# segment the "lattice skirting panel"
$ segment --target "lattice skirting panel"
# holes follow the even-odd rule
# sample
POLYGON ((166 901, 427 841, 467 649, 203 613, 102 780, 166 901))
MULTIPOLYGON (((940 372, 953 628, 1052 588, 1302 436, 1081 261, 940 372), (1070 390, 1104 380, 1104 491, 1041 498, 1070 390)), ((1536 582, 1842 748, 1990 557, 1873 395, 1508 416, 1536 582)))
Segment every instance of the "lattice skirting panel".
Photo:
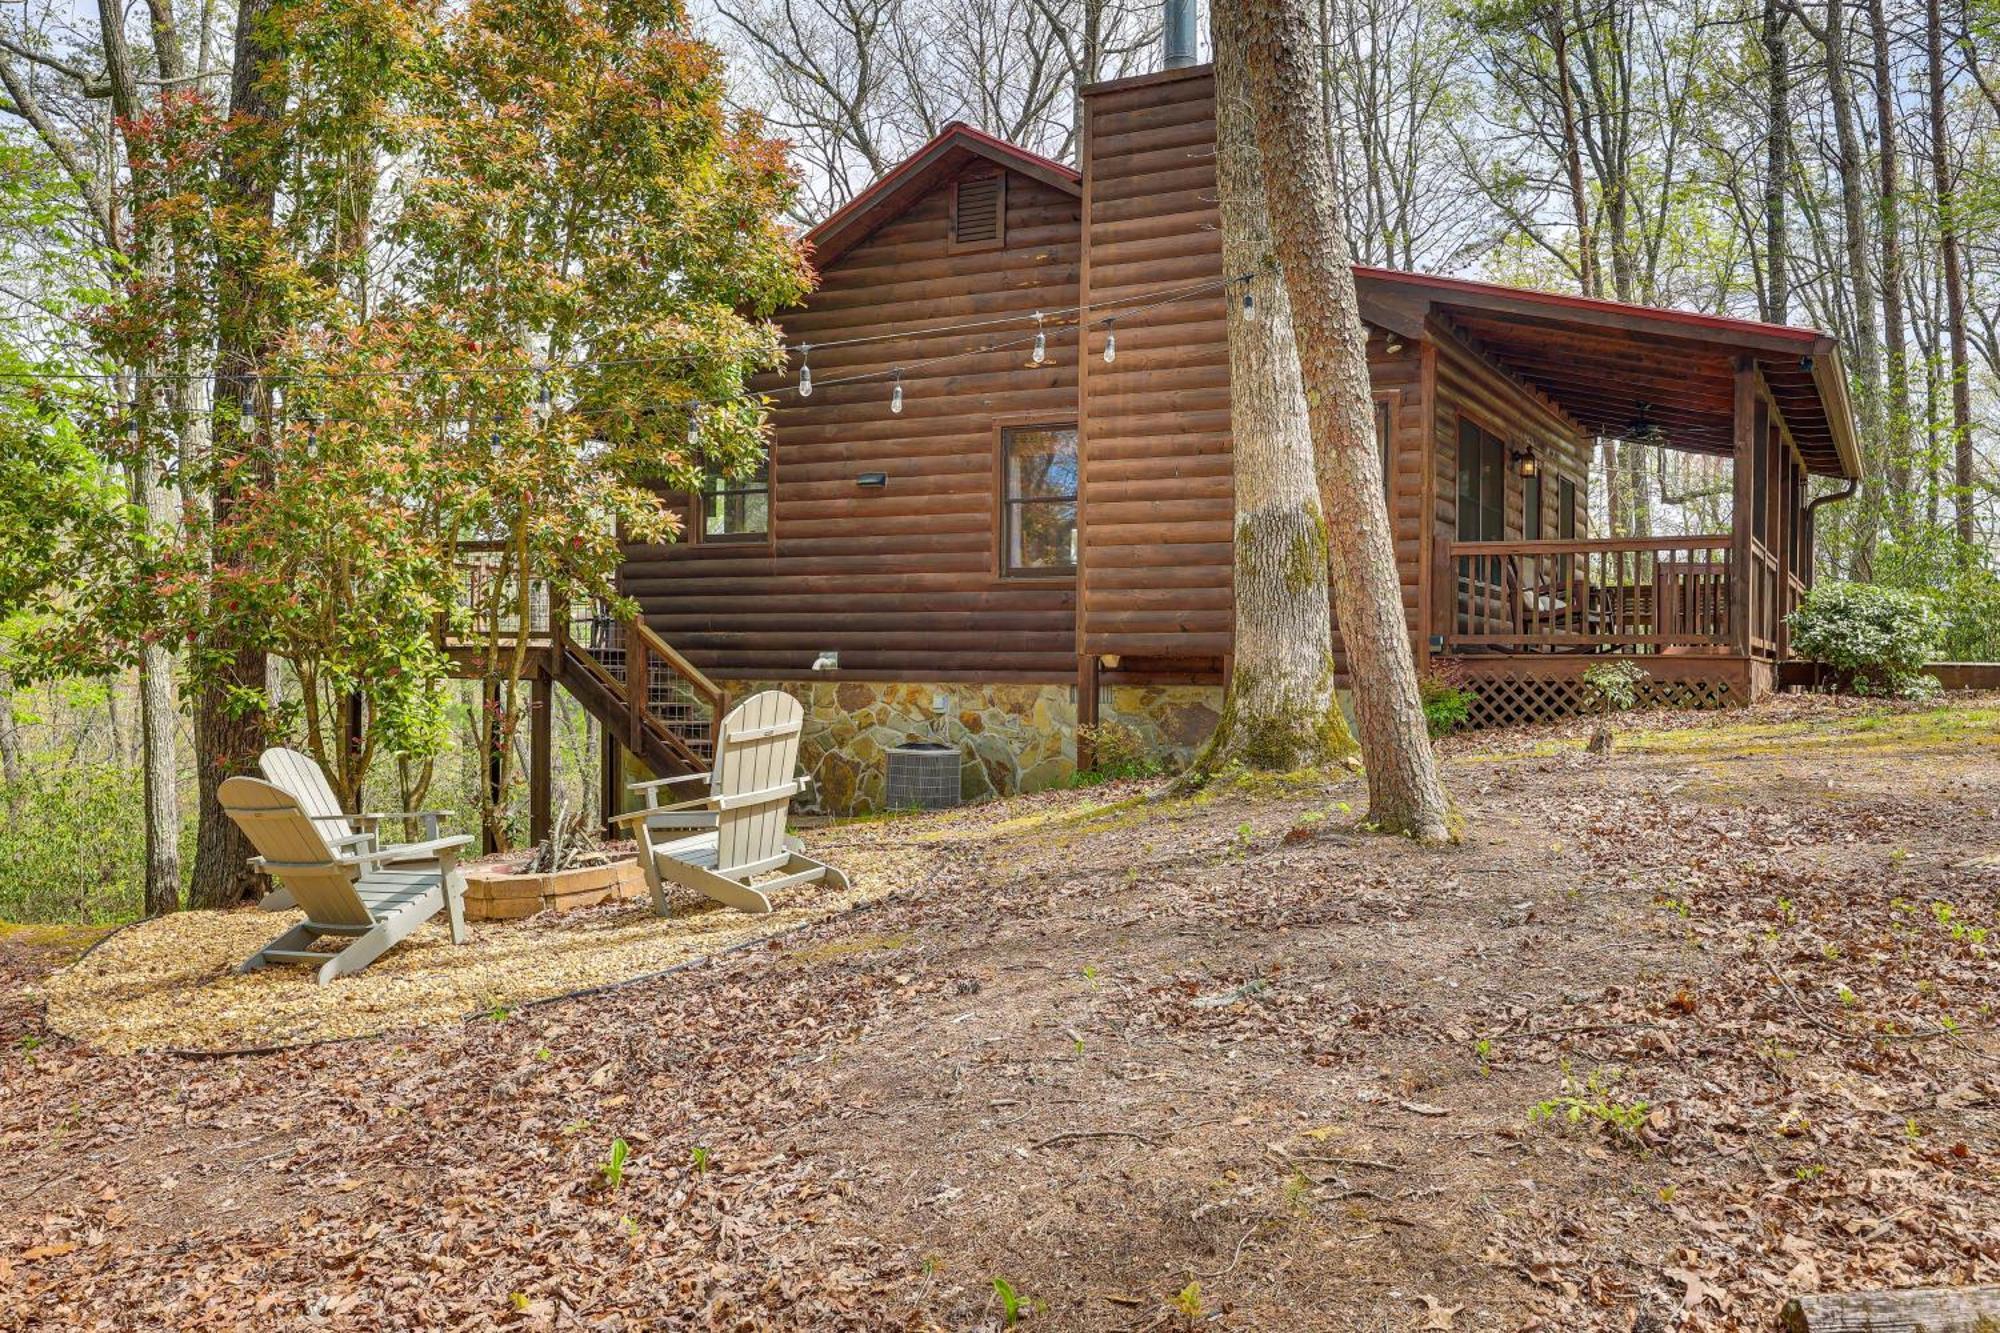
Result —
MULTIPOLYGON (((1467 725, 1474 727, 1506 727, 1547 722, 1574 716, 1588 710, 1592 696, 1581 680, 1513 671, 1459 670, 1451 673, 1452 683, 1473 693, 1467 725)), ((1740 682, 1724 677, 1691 676, 1683 679, 1646 679, 1637 686, 1638 708, 1685 709, 1711 709, 1740 706, 1749 703, 1740 682)))

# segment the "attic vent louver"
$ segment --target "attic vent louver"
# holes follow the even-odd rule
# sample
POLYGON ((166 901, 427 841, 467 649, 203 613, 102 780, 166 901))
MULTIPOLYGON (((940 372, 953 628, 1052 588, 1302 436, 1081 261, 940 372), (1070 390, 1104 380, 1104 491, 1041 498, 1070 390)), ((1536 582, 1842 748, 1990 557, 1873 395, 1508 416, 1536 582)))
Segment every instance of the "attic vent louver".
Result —
POLYGON ((952 214, 952 248, 957 249, 986 248, 997 247, 1004 242, 1005 178, 1001 174, 961 179, 955 186, 952 214))

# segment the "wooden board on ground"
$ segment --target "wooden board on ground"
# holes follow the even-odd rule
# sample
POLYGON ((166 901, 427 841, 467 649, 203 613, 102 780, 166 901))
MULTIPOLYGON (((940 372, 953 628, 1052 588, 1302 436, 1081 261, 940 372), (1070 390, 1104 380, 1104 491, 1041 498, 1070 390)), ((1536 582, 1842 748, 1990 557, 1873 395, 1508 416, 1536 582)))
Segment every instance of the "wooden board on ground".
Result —
POLYGON ((1797 1297, 1787 1303, 1782 1316, 1785 1333, 2000 1333, 2000 1285, 1826 1294, 1797 1297))

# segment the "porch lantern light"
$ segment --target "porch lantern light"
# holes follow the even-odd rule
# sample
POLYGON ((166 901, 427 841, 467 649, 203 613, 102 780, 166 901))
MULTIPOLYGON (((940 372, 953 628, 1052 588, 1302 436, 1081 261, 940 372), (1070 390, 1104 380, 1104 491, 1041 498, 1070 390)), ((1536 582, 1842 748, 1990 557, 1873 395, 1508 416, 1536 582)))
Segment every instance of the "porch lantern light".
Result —
POLYGON ((1511 451, 1511 458, 1516 463, 1518 475, 1524 479, 1533 478, 1539 475, 1539 460, 1533 446, 1511 451))

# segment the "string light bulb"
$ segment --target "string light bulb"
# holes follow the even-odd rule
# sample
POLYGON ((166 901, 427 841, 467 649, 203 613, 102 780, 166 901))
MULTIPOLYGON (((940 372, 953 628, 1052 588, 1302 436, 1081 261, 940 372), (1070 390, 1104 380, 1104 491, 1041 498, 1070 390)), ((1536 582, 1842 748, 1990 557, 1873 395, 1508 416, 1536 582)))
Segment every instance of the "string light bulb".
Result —
POLYGON ((1046 334, 1042 326, 1043 317, 1042 312, 1036 311, 1035 318, 1037 326, 1032 355, 1032 364, 1041 365, 1046 361, 1047 352, 1046 334))
POLYGON ((904 392, 901 380, 901 372, 899 367, 896 372, 890 400, 890 410, 892 414, 899 414, 903 411, 904 399, 904 392))
POLYGON ((1107 335, 1103 352, 1103 359, 1106 364, 1114 364, 1116 357, 1116 346, 1115 323, 1107 320, 1107 335))
POLYGON ((540 384, 538 398, 533 410, 538 423, 546 427, 553 414, 553 403, 552 392, 545 377, 540 384))
POLYGON ((254 433, 256 425, 254 406, 255 380, 253 376, 240 401, 238 426, 240 434, 248 437, 254 433))
POLYGON ((798 393, 801 398, 806 398, 812 396, 813 390, 811 371, 809 363, 810 345, 801 345, 801 364, 798 383, 798 393))
POLYGON ((701 406, 697 404, 690 409, 687 433, 687 442, 690 447, 698 446, 701 430, 701 406))
POLYGON ((1242 298, 1242 309, 1243 317, 1246 321, 1255 322, 1257 318, 1254 294, 1251 286, 1252 278, 1246 277, 1244 281, 1244 288, 1242 298))

